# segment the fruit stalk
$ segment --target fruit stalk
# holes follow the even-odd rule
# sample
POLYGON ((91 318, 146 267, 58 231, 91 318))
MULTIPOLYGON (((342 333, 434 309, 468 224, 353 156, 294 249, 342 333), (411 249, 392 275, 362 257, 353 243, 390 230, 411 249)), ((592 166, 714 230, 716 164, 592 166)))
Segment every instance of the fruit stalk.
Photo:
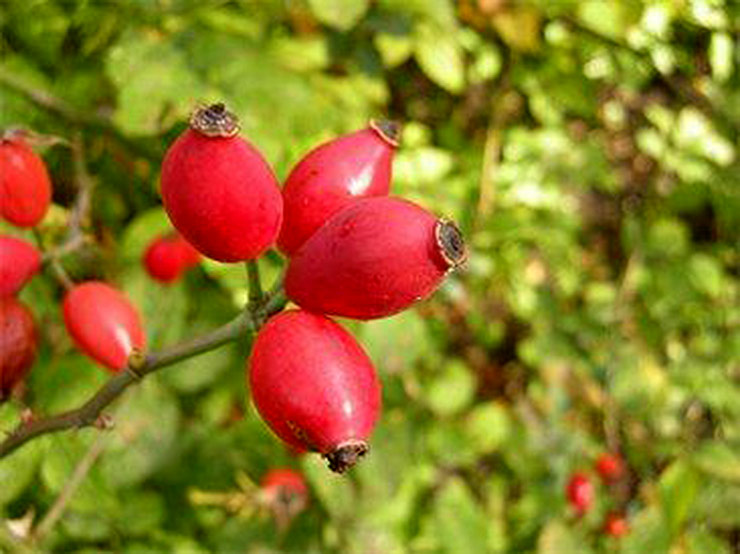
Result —
MULTIPOLYGON (((180 344, 158 351, 149 353, 140 365, 136 366, 136 372, 123 371, 113 376, 88 400, 80 407, 57 415, 20 424, 0 445, 0 460, 36 437, 71 429, 94 426, 104 410, 130 386, 152 373, 183 360, 212 350, 237 339, 249 332, 253 332, 259 329, 261 322, 254 316, 255 310, 245 310, 236 317, 224 325, 210 332, 180 344)), ((281 287, 264 297, 264 304, 259 311, 269 315, 279 312, 285 307, 286 300, 281 287)))

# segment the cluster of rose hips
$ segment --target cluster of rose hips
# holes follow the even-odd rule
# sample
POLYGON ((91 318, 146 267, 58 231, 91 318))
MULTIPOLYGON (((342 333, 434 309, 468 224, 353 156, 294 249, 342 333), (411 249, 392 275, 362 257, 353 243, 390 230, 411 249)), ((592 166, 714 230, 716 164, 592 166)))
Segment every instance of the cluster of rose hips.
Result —
MULTIPOLYGON (((368 450, 367 441, 378 418, 381 404, 380 383, 371 361, 353 336, 327 315, 366 320, 392 316, 433 293, 448 272, 465 262, 466 252, 461 233, 453 222, 441 219, 412 202, 389 196, 393 158, 401 130, 396 123, 373 120, 368 128, 328 141, 308 153, 291 171, 281 191, 272 170, 257 149, 239 135, 238 119, 220 103, 195 110, 188 129, 171 145, 162 164, 161 190, 164 207, 177 233, 156 238, 142 258, 148 273, 161 282, 172 282, 203 256, 225 263, 254 261, 275 244, 288 258, 284 284, 286 297, 300 307, 273 315, 258 332, 248 364, 248 379, 253 401, 268 426, 293 450, 319 452, 337 473, 347 470, 368 450)), ((75 344, 86 354, 115 372, 130 366, 131 356, 145 349, 146 337, 139 314, 124 294, 105 282, 90 281, 70 287, 63 301, 64 321, 75 344)), ((30 207, 18 200, 24 219, 5 209, 5 197, 26 196, 36 208, 42 201, 48 206, 51 188, 43 163, 28 147, 3 141, 3 217, 16 224, 35 225, 44 214, 29 218, 30 207), (37 191, 40 171, 45 177, 45 196, 37 191), (14 161, 6 151, 23 151, 23 162, 14 161), (24 166, 23 174, 7 172, 6 167, 24 166)), ((21 341, 4 332, 1 382, 9 390, 33 362, 15 353, 21 341)), ((13 293, 38 269, 39 258, 3 281, 13 293)), ((36 344, 27 330, 23 352, 35 351, 36 344)), ((20 323, 5 323, 13 310, 3 308, 3 326, 18 328, 20 323)), ((15 263, 22 255, 10 252, 15 263)))
POLYGON ((308 153, 291 171, 281 192, 272 170, 256 148, 238 135, 238 121, 221 103, 197 110, 190 119, 190 127, 170 147, 162 164, 161 186, 164 206, 175 228, 203 255, 222 262, 254 261, 275 243, 288 258, 284 284, 287 297, 300 307, 274 315, 258 332, 248 364, 248 378, 253 401, 264 420, 283 441, 296 450, 320 452, 334 471, 343 472, 368 450, 367 440, 377 421, 381 405, 380 382, 370 359, 352 335, 326 316, 330 315, 365 320, 391 316, 432 293, 448 272, 465 261, 464 241, 456 226, 405 200, 389 197, 394 152, 398 145, 400 126, 391 122, 371 122, 370 127, 326 142, 308 153))
MULTIPOLYGON (((23 287, 42 267, 42 255, 33 245, 24 240, 6 235, 0 235, 0 401, 7 397, 15 385, 23 379, 33 364, 38 346, 39 335, 34 317, 29 307, 17 299, 16 295, 23 287)), ((0 140, 0 215, 2 219, 20 228, 34 227, 44 218, 51 201, 51 181, 43 160, 34 152, 21 135, 9 134, 0 140)))
MULTIPOLYGON (((578 516, 584 515, 593 505, 595 498, 595 488, 589 476, 586 472, 579 471, 572 474, 567 482, 565 492, 568 502, 578 516)), ((619 454, 606 452, 598 457, 594 467, 602 482, 608 486, 612 486, 626 476, 626 470, 624 462, 619 454)), ((607 536, 619 537, 625 535, 629 532, 629 525, 625 516, 617 512, 608 512, 603 524, 603 531, 607 536)))

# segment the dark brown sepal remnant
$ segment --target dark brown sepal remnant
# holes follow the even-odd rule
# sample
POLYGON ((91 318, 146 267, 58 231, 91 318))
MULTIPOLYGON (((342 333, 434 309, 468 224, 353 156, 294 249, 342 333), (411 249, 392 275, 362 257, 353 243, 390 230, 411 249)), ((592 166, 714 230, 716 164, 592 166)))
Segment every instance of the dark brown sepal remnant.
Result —
POLYGON ((400 145, 402 126, 399 122, 391 120, 382 120, 372 119, 368 125, 379 134, 381 138, 394 147, 398 147, 400 145))
POLYGON ((368 444, 364 441, 358 440, 350 440, 337 446, 332 452, 322 455, 328 462, 330 470, 340 474, 345 472, 356 464, 360 457, 364 456, 368 452, 369 448, 368 444))
POLYGON ((468 256, 467 250, 463 236, 460 230, 454 222, 446 220, 440 220, 435 229, 435 238, 441 254, 443 258, 449 265, 451 270, 457 268, 464 264, 468 256))
POLYGON ((240 126, 239 121, 236 115, 226 109, 224 103, 215 103, 206 107, 202 107, 195 110, 189 120, 190 128, 208 137, 219 137, 226 138, 234 136, 239 132, 240 126))

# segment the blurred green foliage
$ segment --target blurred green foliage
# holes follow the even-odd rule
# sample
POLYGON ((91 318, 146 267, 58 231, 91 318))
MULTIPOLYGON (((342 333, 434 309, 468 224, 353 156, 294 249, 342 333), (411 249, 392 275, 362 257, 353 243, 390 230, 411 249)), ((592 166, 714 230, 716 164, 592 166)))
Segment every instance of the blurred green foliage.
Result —
MULTIPOLYGON (((118 1, 6 0, 0 11, 0 127, 19 125, 64 138, 82 135, 94 180, 95 249, 64 261, 75 278, 104 277, 124 287, 145 314, 151 345, 159 348, 216 326, 232 317, 247 299, 243 268, 210 263, 166 290, 148 280, 138 260, 148 240, 168 225, 157 193, 159 161, 197 103, 223 99, 242 119, 244 136, 260 148, 282 179, 303 153, 321 141, 363 126, 369 117, 387 114, 406 123, 403 147, 396 157, 394 191, 461 222, 472 250, 469 265, 423 306, 393 318, 350 326, 375 360, 383 381, 385 409, 368 457, 347 477, 332 476, 318 458, 293 459, 262 424, 248 400, 243 377, 248 344, 233 345, 169 368, 131 389, 112 411, 117 426, 109 433, 87 430, 42 437, 0 463, 0 548, 15 549, 9 530, 22 534, 24 518, 42 519, 86 454, 101 452, 51 532, 35 548, 66 552, 522 553, 727 554, 740 552, 740 160, 737 149, 740 125, 740 4, 729 0, 264 0, 122 0, 118 1), (268 517, 195 502, 191 491, 238 491, 240 475, 255 481, 276 465, 301 466, 311 484, 311 506, 282 533, 268 517), (629 465, 628 477, 615 487, 598 486, 596 507, 580 520, 568 509, 562 489, 572 470, 587 470, 604 450, 620 451, 629 465), (611 509, 627 513, 632 533, 618 541, 599 532, 604 514, 611 509)), ((37 279, 22 293, 43 326, 44 345, 24 397, 38 415, 76 407, 104 382, 106 374, 70 348, 59 314, 60 289, 51 280, 37 279)), ((50 243, 63 232, 75 188, 70 152, 59 144, 44 151, 55 185, 55 205, 41 229, 50 243)), ((14 402, 0 407, 0 429, 10 430, 21 415, 14 402)), ((261 264, 268 283, 278 274, 282 261, 273 253, 261 264)))

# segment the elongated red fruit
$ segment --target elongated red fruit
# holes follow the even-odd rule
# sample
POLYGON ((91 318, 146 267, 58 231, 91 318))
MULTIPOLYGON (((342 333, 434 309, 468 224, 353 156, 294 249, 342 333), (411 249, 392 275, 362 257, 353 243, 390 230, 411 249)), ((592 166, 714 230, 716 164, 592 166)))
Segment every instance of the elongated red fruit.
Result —
POLYGON ((282 219, 283 203, 276 179, 268 164, 252 145, 238 136, 239 124, 235 116, 226 110, 223 104, 214 104, 193 113, 189 128, 169 148, 162 165, 161 186, 164 206, 175 228, 202 254, 218 261, 227 262, 255 259, 273 245, 279 232, 282 219))
POLYGON ((0 298, 0 401, 8 396, 15 385, 25 377, 35 361, 38 342, 38 333, 32 313, 24 304, 12 297, 0 298))
POLYGON ((284 218, 278 244, 281 251, 290 256, 320 227, 334 214, 358 198, 388 195, 392 174, 392 160, 399 141, 400 127, 396 122, 372 120, 368 128, 334 139, 319 146, 307 154, 293 169, 287 179, 283 188, 284 218))
POLYGON ((299 310, 289 310, 272 317, 260 331, 256 339, 249 363, 249 379, 253 400, 262 417, 277 435, 289 445, 297 448, 319 452, 328 460, 330 469, 341 473, 351 467, 368 449, 367 440, 378 418, 381 401, 379 381, 370 360, 352 336, 340 326, 326 317, 299 310))
POLYGON ((7 296, 14 295, 39 271, 41 264, 41 256, 37 249, 27 241, 6 235, 0 235, 0 296, 7 296))
POLYGON ((602 480, 606 483, 612 483, 619 480, 624 475, 625 471, 624 461, 619 454, 606 452, 600 455, 596 462, 595 467, 602 480))
POLYGON ((285 287, 288 297, 303 308, 314 312, 359 319, 371 319, 385 317, 401 311, 434 291, 448 272, 465 261, 466 251, 461 233, 453 223, 439 219, 416 204, 396 198, 381 197, 360 200, 335 215, 314 234, 295 254, 287 268, 285 287))
POLYGON ((603 531, 606 535, 618 538, 627 535, 629 532, 629 524, 626 518, 621 514, 615 512, 611 512, 607 514, 604 522, 603 531))
POLYGON ((0 215, 9 222, 19 227, 32 227, 38 224, 43 218, 51 202, 51 182, 45 165, 42 159, 21 138, 2 138, 0 142, 0 215))
POLYGON ((305 509, 308 502, 308 488, 302 475, 293 469, 287 468, 273 468, 263 478, 260 491, 263 504, 271 511, 279 527, 283 528, 287 527, 292 519, 305 509))
POLYGON ((185 271, 199 262, 201 256, 190 244, 177 233, 170 233, 155 237, 148 247, 143 257, 144 266, 148 274, 154 279, 166 284, 172 283, 180 278, 185 271))
POLYGON ((134 349, 143 350, 146 340, 139 314, 126 296, 118 290, 105 283, 97 281, 90 281, 76 286, 66 294, 63 304, 63 310, 66 327, 78 348, 91 358, 113 371, 117 371, 126 367, 130 355, 134 349))
POLYGON ((593 503, 595 494, 593 485, 587 474, 580 472, 575 472, 570 478, 566 486, 566 496, 570 505, 579 513, 581 514, 588 510, 593 503))

